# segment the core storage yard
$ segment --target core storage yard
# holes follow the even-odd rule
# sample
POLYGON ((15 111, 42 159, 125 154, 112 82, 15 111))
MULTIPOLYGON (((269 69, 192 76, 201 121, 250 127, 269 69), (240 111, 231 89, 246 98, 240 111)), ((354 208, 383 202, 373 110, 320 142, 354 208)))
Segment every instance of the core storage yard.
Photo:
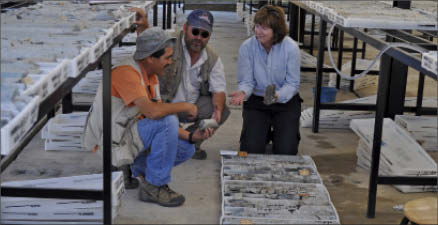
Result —
MULTIPOLYGON (((249 165, 241 162, 223 167, 220 150, 238 150, 240 133, 242 124, 241 107, 230 106, 232 112, 229 119, 216 133, 214 137, 203 144, 208 156, 205 161, 191 160, 173 169, 170 186, 187 197, 184 205, 177 208, 166 208, 138 200, 138 190, 121 190, 120 186, 113 189, 113 194, 121 193, 119 205, 113 205, 113 223, 124 224, 197 223, 209 224, 216 223, 305 223, 307 218, 310 223, 378 224, 399 224, 404 215, 399 207, 408 201, 423 197, 436 196, 436 187, 406 186, 405 189, 416 192, 402 193, 397 186, 378 184, 375 219, 366 218, 367 208, 369 174, 366 170, 371 152, 369 142, 363 138, 372 136, 374 123, 369 122, 359 127, 370 127, 370 133, 362 136, 349 128, 353 119, 375 119, 375 112, 369 111, 321 110, 319 133, 312 133, 314 99, 312 90, 317 82, 315 72, 318 40, 315 36, 313 56, 309 54, 310 34, 305 34, 302 45, 302 68, 300 94, 303 99, 301 123, 301 140, 299 150, 300 157, 312 160, 310 164, 295 166, 285 166, 281 163, 268 164, 271 156, 265 156, 266 165, 250 169, 249 165), (226 182, 227 188, 221 189, 226 182)), ((76 146, 80 134, 75 129, 81 127, 80 122, 76 125, 68 123, 82 113, 65 115, 59 109, 55 117, 50 120, 7 168, 3 168, 4 160, 8 158, 3 147, 6 143, 2 138, 2 187, 9 182, 35 182, 32 180, 99 174, 103 172, 102 159, 94 153, 82 150, 76 146)), ((33 91, 34 95, 17 100, 16 111, 27 113, 19 119, 9 118, 9 123, 22 124, 13 144, 22 144, 21 136, 36 124, 40 103, 54 90, 61 88, 55 79, 42 78, 42 74, 59 74, 61 85, 69 74, 75 74, 74 70, 61 70, 72 64, 65 61, 57 61, 28 65, 9 59, 20 56, 18 51, 13 54, 4 53, 9 47, 2 50, 2 119, 7 106, 3 98, 13 96, 14 85, 5 86, 6 82, 18 83, 15 73, 26 75, 22 70, 29 71, 36 83, 50 81, 46 89, 23 89, 27 92, 33 91), (21 70, 5 73, 4 68, 16 68, 21 70), (35 68, 43 72, 36 75, 35 68)), ((212 11, 215 18, 214 30, 209 43, 221 57, 225 68, 228 94, 237 88, 237 78, 236 74, 238 50, 241 44, 248 36, 248 19, 243 22, 242 17, 249 14, 249 1, 246 1, 246 12, 212 11)), ((412 171, 407 168, 421 168, 416 164, 424 161, 404 159, 411 163, 403 170, 408 174, 436 176, 437 149, 436 116, 413 117, 414 113, 406 113, 396 117, 392 125, 399 127, 398 131, 411 136, 411 141, 426 160, 421 167, 424 171, 412 171)), ((379 76, 372 75, 354 83, 354 92, 349 91, 348 81, 342 79, 336 97, 336 102, 376 104, 379 76)), ((78 106, 88 105, 93 99, 93 92, 102 78, 102 70, 91 70, 72 88, 72 104, 78 106)), ((104 10, 92 12, 83 18, 87 26, 65 23, 64 29, 92 29, 92 23, 87 23, 88 17, 104 20, 99 25, 113 27, 119 15, 109 14, 104 10)), ((415 107, 419 78, 419 72, 409 67, 407 79, 405 105, 415 107)), ((422 106, 437 108, 437 81, 429 76, 425 76, 422 106)), ((113 46, 112 51, 112 63, 136 50, 133 46, 113 46)), ((391 173, 396 168, 387 165, 400 159, 391 158, 392 154, 388 152, 381 155, 380 173, 391 173)), ((367 44, 365 59, 356 63, 356 70, 363 70, 379 51, 367 44)), ((426 7, 417 1, 412 1, 411 11, 423 11, 422 16, 436 11, 433 5, 426 7)), ((429 71, 434 69, 434 52, 417 56, 429 71)), ((342 71, 349 74, 352 66, 352 53, 345 50, 343 54, 342 71)), ((80 53, 72 44, 64 54, 72 54, 70 60, 76 59, 76 66, 80 65, 80 53)), ((23 38, 21 45, 38 45, 40 34, 23 38)), ((323 77, 323 87, 336 82, 331 72, 324 72, 323 77)), ((344 48, 352 48, 355 40, 345 32, 344 48)), ((47 199, 37 202, 49 210, 56 202, 47 199)), ((97 208, 91 222, 102 223, 97 217, 103 217, 103 211, 97 208)), ((47 56, 60 54, 57 49, 51 48, 40 52, 47 56)), ((117 12, 122 4, 111 4, 104 6, 94 6, 103 9, 107 7, 117 12)), ((56 38, 48 38, 45 43, 57 46, 63 43, 56 38)), ((162 9, 159 3, 158 12, 158 27, 162 25, 162 9)), ((26 211, 26 210, 2 216, 3 221, 26 211)), ((1 195, 2 213, 7 212, 3 208, 3 202, 13 198, 1 195)), ((311 30, 311 15, 307 14, 306 29, 311 30)), ((2 13, 2 30, 14 31, 18 36, 17 30, 6 28, 2 13)), ((332 68, 327 55, 324 59, 324 68, 332 68)), ((171 28, 179 27, 185 21, 177 18, 178 23, 171 28)), ((344 4, 343 10, 348 7, 347 3, 334 2, 329 5, 344 4)), ((12 41, 11 37, 6 37, 7 32, 2 32, 2 46, 5 37, 12 41)), ((283 162, 293 164, 294 160, 284 157, 283 162)), ((67 12, 61 11, 67 22, 70 18, 67 12)), ((384 125, 382 142, 388 131, 384 125)), ((318 30, 320 18, 316 17, 317 22, 314 27, 318 30)), ((31 19, 19 14, 28 24, 31 19)), ((88 43, 78 42, 81 47, 88 47, 88 43)), ((336 62, 338 50, 332 50, 336 62)), ((377 33, 382 36, 377 30, 369 29, 369 33, 377 33)), ((94 31, 97 36, 109 33, 94 31)), ((426 40, 418 31, 413 34, 426 40)), ((129 34, 130 39, 135 41, 135 34, 129 34)), ((152 26, 153 16, 152 10, 149 16, 152 26)), ((431 42, 437 45, 437 38, 433 37, 431 42)), ((30 199, 27 205, 38 204, 30 199)), ((100 200, 93 207, 102 207, 100 200)), ((182 8, 177 7, 178 13, 182 16, 182 8)), ((94 43, 97 48, 99 39, 93 39, 94 43)), ((374 65, 373 70, 378 70, 382 67, 374 65)), ((84 11, 87 4, 79 4, 84 11)), ((287 1, 282 1, 286 11, 287 1)), ((360 40, 357 48, 363 48, 360 40)), ((190 11, 186 10, 183 15, 187 16, 190 11)), ((101 179, 92 185, 101 184, 101 179)), ((82 39, 92 37, 90 33, 82 39)), ((73 7, 74 3, 64 3, 73 7)), ((362 58, 359 50, 357 58, 362 58)))

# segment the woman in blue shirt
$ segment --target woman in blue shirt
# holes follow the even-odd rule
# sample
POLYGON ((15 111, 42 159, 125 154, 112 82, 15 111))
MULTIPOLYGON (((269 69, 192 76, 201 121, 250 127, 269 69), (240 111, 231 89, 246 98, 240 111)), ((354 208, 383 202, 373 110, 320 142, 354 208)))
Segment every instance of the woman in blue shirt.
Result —
POLYGON ((298 151, 298 145, 300 140, 299 123, 301 112, 301 104, 302 100, 299 95, 300 73, 300 51, 297 43, 287 36, 288 31, 284 17, 284 13, 282 9, 276 6, 267 5, 258 10, 254 18, 254 27, 255 35, 244 41, 239 50, 238 67, 238 90, 231 93, 230 105, 243 105, 243 124, 240 141, 240 150, 252 153, 265 153, 265 146, 272 140, 274 154, 281 154, 296 155, 298 151), (270 85, 275 86, 274 100, 273 104, 264 103, 265 92, 270 85))

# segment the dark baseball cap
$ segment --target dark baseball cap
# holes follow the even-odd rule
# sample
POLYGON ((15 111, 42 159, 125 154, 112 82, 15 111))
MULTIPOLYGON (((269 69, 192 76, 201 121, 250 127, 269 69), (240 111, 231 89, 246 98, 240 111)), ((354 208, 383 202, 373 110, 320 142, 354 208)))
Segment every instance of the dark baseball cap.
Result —
POLYGON ((213 15, 208 11, 206 10, 202 10, 198 9, 193 11, 189 14, 187 19, 188 23, 191 27, 199 28, 207 31, 211 33, 214 21, 213 15))
POLYGON ((138 35, 136 42, 136 49, 135 53, 133 57, 136 60, 141 60, 166 47, 171 43, 174 43, 176 38, 172 37, 165 31, 160 28, 156 27, 152 27, 147 29, 138 35))

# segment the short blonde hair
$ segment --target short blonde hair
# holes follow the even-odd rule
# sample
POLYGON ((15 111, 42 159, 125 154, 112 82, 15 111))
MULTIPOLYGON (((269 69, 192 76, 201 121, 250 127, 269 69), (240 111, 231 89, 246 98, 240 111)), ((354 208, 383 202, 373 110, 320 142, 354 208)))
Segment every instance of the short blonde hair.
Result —
POLYGON ((273 31, 274 36, 274 40, 273 44, 276 44, 281 42, 288 33, 288 30, 285 19, 284 20, 285 15, 282 8, 275 6, 269 5, 265 5, 256 12, 254 19, 254 25, 262 25, 269 26, 273 31))

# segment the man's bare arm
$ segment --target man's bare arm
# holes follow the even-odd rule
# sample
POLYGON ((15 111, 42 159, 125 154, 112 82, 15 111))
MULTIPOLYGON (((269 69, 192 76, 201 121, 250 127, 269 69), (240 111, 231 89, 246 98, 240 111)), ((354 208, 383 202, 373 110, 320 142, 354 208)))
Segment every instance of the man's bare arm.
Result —
POLYGON ((159 119, 168 115, 179 113, 187 113, 191 117, 195 117, 197 114, 197 108, 194 104, 182 102, 180 103, 161 103, 152 101, 146 97, 141 97, 136 99, 133 103, 139 108, 141 113, 147 118, 152 119, 159 119))
POLYGON ((213 94, 212 100, 214 109, 213 115, 213 119, 214 119, 219 123, 221 120, 222 111, 223 111, 226 99, 226 96, 224 92, 218 92, 213 94))

